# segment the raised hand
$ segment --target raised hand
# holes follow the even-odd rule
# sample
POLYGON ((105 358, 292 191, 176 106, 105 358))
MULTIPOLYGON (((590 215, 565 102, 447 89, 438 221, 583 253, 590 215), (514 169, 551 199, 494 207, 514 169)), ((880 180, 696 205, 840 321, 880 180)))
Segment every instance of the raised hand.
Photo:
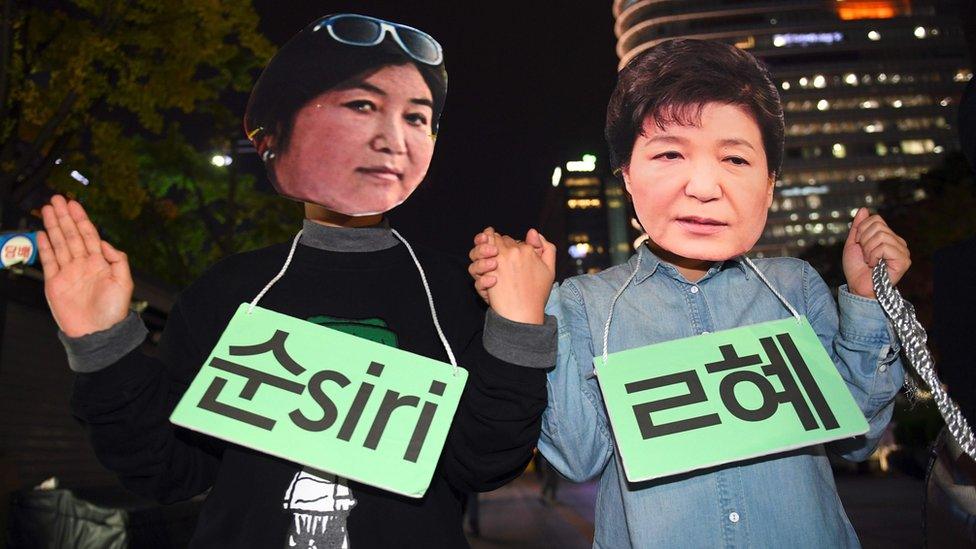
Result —
POLYGON ((89 219, 83 207, 75 200, 68 201, 56 194, 41 211, 46 231, 38 232, 38 251, 44 273, 46 298, 56 322, 62 331, 71 338, 107 329, 124 319, 128 312, 134 286, 126 255, 99 238, 96 227, 89 219))
POLYGON ((544 308, 555 274, 555 247, 533 228, 526 232, 526 242, 517 241, 499 234, 489 228, 475 238, 475 246, 468 255, 472 260, 469 272, 475 280, 475 287, 497 313, 510 320, 527 323, 540 324, 544 321, 544 308))
POLYGON ((876 299, 872 279, 872 271, 881 259, 885 260, 891 282, 895 285, 904 276, 911 264, 910 254, 906 241, 894 233, 879 215, 870 215, 866 208, 861 208, 856 214, 843 250, 843 267, 849 290, 856 295, 871 299, 876 299))

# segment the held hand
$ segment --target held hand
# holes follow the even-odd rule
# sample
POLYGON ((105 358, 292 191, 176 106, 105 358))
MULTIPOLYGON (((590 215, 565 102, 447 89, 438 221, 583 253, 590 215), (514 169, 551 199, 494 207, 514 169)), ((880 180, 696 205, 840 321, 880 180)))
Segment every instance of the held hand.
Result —
MULTIPOLYGON (((493 228, 489 226, 473 238, 474 246, 468 254, 472 262, 467 269, 474 280, 475 288, 479 295, 490 305, 490 301, 488 289, 494 286, 497 281, 496 273, 498 249, 495 243, 496 233, 493 228)), ((555 248, 536 229, 531 229, 526 233, 525 242, 532 246, 539 258, 543 257, 547 247, 555 248)))
POLYGON ((58 194, 41 211, 46 231, 38 232, 38 251, 44 274, 46 297, 55 320, 62 331, 71 338, 107 329, 125 318, 128 312, 134 286, 126 255, 100 239, 96 228, 88 218, 83 207, 74 200, 67 202, 58 194))
POLYGON ((850 292, 856 295, 871 299, 876 299, 872 279, 872 271, 881 259, 885 260, 892 285, 897 284, 911 265, 910 254, 906 241, 895 234, 879 215, 870 215, 866 208, 860 208, 852 222, 851 229, 843 250, 843 268, 850 292))
POLYGON ((518 242, 508 237, 494 235, 495 245, 498 249, 497 264, 494 274, 497 280, 493 287, 488 290, 491 307, 501 316, 512 321, 531 324, 544 324, 544 310, 555 276, 555 247, 549 243, 535 230, 531 229, 526 235, 526 242, 518 242))
POLYGON ((497 278, 493 275, 497 265, 496 259, 498 250, 494 243, 494 231, 492 227, 488 227, 474 237, 474 246, 469 253, 470 263, 468 270, 474 281, 475 288, 479 295, 490 305, 489 295, 487 289, 495 285, 497 278))

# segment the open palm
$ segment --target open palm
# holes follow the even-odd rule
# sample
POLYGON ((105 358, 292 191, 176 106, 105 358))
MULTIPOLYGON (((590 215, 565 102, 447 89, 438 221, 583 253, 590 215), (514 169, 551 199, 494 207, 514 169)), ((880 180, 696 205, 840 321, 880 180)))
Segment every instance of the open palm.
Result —
POLYGON ((57 324, 66 335, 75 337, 107 329, 125 318, 131 302, 133 283, 126 255, 99 238, 97 230, 77 201, 68 201, 56 194, 49 204, 41 208, 45 231, 38 234, 38 250, 44 273, 46 297, 57 324))

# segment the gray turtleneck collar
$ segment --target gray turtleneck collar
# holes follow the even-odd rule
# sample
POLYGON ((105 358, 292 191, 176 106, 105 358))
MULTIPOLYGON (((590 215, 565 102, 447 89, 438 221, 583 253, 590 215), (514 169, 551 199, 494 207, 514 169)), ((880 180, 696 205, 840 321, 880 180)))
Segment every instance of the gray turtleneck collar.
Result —
POLYGON ((327 251, 342 252, 373 252, 387 249, 399 244, 399 240, 393 235, 388 221, 385 217, 380 224, 368 227, 352 228, 326 226, 305 218, 300 243, 306 246, 327 251))

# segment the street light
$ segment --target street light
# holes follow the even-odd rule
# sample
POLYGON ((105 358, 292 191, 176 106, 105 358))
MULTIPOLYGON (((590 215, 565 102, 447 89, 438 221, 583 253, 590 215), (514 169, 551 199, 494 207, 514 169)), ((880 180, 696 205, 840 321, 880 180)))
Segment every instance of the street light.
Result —
POLYGON ((230 156, 223 154, 214 154, 211 159, 211 164, 217 167, 223 167, 228 166, 232 164, 233 160, 230 156))

